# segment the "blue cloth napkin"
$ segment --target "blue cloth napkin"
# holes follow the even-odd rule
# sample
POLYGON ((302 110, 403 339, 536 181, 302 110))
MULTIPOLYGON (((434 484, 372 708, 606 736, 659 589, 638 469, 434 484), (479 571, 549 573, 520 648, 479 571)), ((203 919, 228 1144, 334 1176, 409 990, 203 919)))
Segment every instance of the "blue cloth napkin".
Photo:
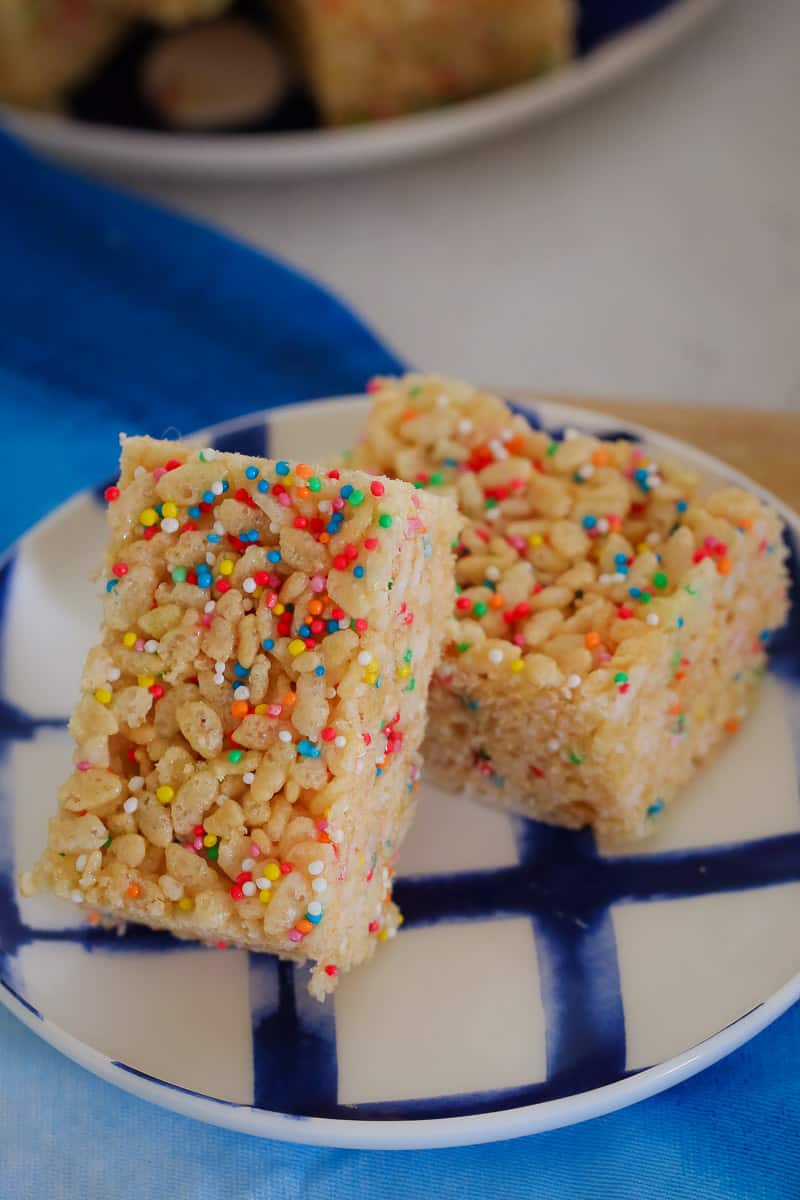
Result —
MULTIPOLYGON (((185 431, 249 409, 360 389, 368 375, 401 367, 396 358, 339 301, 296 271, 207 229, 28 157, 0 135, 0 405, 6 502, 0 510, 0 547, 74 490, 112 474, 117 430, 185 431)), ((800 1006, 731 1058, 681 1086, 625 1111, 573 1128, 495 1146, 412 1153, 373 1153, 310 1149, 265 1142, 198 1124, 130 1098, 65 1060, 0 1008, 0 1200, 48 1199, 157 1200, 330 1200, 331 1196, 524 1198, 528 1200, 667 1200, 787 1200, 800 1195, 800 1006)))

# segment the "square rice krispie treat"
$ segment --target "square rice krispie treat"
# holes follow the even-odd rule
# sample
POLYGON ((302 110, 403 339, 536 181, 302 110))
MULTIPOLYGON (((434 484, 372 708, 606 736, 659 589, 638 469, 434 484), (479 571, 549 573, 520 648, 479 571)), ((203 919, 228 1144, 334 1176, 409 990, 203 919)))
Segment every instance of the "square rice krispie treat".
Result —
POLYGON ((270 5, 292 32, 310 85, 326 123, 341 124, 401 115, 519 82, 570 58, 574 23, 572 0, 460 0, 444 4, 441 0, 349 0, 270 0, 270 5))
POLYGON ((0 0, 0 100, 33 107, 44 107, 53 103, 61 90, 78 82, 102 55, 111 49, 124 27, 121 16, 96 0, 0 0))
POLYGON ((604 844, 643 836, 713 747, 737 729, 765 667, 767 637, 786 617, 788 582, 780 521, 772 510, 747 492, 731 487, 703 497, 693 476, 674 464, 659 463, 630 441, 603 441, 568 430, 561 441, 533 427, 496 397, 440 378, 378 379, 363 441, 351 463, 411 481, 424 493, 455 493, 465 522, 456 554, 457 587, 448 645, 431 687, 426 764, 438 783, 538 819, 569 827, 592 826, 604 844))
POLYGON ((229 943, 313 963, 310 990, 320 999, 335 986, 336 975, 371 956, 377 941, 393 936, 401 918, 391 900, 393 861, 412 816, 428 686, 453 601, 452 545, 458 529, 454 504, 401 483, 281 461, 275 462, 136 437, 123 440, 120 483, 107 491, 110 538, 106 556, 105 619, 101 641, 90 651, 70 728, 75 741, 75 768, 59 792, 59 812, 50 822, 48 848, 22 890, 45 886, 91 911, 169 930, 179 937, 229 943))

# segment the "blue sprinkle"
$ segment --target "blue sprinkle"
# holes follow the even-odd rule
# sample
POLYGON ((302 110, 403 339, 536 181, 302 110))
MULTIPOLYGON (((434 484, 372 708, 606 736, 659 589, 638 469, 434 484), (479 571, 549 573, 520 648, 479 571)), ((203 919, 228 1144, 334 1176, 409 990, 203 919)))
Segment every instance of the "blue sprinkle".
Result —
POLYGON ((212 533, 208 534, 206 540, 210 543, 218 543, 221 539, 219 535, 212 533))
POLYGON ((213 504, 216 498, 213 492, 207 490, 203 495, 203 502, 207 504, 213 504))
POLYGON ((590 514, 585 516, 582 521, 583 527, 587 529, 591 529, 595 527, 597 523, 597 518, 593 515, 590 514))
POLYGON ((340 494, 343 499, 348 499, 354 490, 351 484, 344 484, 340 490, 340 494))
POLYGON ((290 467, 288 462, 282 460, 276 463, 275 469, 277 474, 282 477, 288 476, 290 472, 290 467))
POLYGON ((339 526, 331 522, 326 526, 326 532, 332 535, 338 531, 339 526))
POLYGON ((769 639, 772 631, 767 629, 761 631, 759 635, 759 639, 762 643, 766 643, 769 639))
POLYGON ((267 553, 267 558, 269 562, 275 564, 281 561, 281 553, 277 550, 272 550, 267 553))
POLYGON ((297 744, 297 750, 302 756, 312 758, 319 758, 321 752, 319 747, 315 745, 307 739, 301 739, 297 744))
POLYGON ((262 493, 266 493, 270 490, 270 485, 267 480, 261 479, 257 486, 258 491, 262 493))
POLYGON ((298 632, 299 636, 303 638, 307 638, 311 636, 311 628, 306 624, 304 624, 299 627, 298 632))
POLYGON ((108 580, 106 584, 106 592, 110 593, 118 586, 119 580, 116 578, 108 580))
POLYGON ((636 587, 631 587, 629 590, 629 594, 633 599, 638 598, 641 594, 641 590, 636 587))
POLYGON ((449 468, 457 467, 457 461, 452 458, 446 458, 442 460, 442 465, 449 468))
POLYGON ((623 566, 627 565, 627 560, 628 556, 622 552, 617 552, 614 557, 615 564, 619 566, 623 566))
POLYGON ((249 669, 243 666, 237 662, 234 667, 234 674, 241 678, 246 678, 249 674, 249 669))
POLYGON ((683 617, 678 617, 677 620, 677 625, 678 629, 683 627, 685 622, 683 617))
POLYGON ((357 565, 353 570, 354 577, 359 578, 363 578, 365 571, 363 565, 357 565))
POLYGON ((647 808, 647 815, 652 816, 656 815, 663 810, 665 802, 661 797, 647 808))
POLYGON ((310 921, 311 923, 316 925, 320 922, 322 918, 322 914, 311 914, 307 912, 305 915, 306 919, 310 921))
POLYGON ((683 512, 687 511, 688 507, 688 503, 684 500, 678 500, 676 503, 676 508, 678 512, 683 512))
POLYGON ((382 774, 382 768, 378 767, 376 767, 376 777, 380 777, 382 774))
POLYGON ((338 621, 334 620, 327 620, 327 626, 328 632, 332 633, 338 631, 339 627, 338 621))
POLYGON ((274 649, 275 643, 273 639, 267 637, 262 643, 263 649, 266 651, 270 651, 274 649))
POLYGON ((476 701, 471 699, 467 701, 468 708, 473 711, 479 710, 479 703, 476 701))
POLYGON ((222 480, 222 491, 223 493, 229 490, 230 485, 228 481, 224 480, 223 482, 222 480))
POLYGON ((315 667, 314 674, 318 677, 322 677, 325 673, 325 669, 322 665, 315 667))
POLYGON ((195 519, 199 518, 201 515, 201 509, 196 506, 191 506, 188 510, 188 514, 190 518, 195 519))
POLYGON ((259 470, 256 466, 252 465, 246 468, 245 473, 246 477, 251 480, 257 478, 259 474, 259 470))

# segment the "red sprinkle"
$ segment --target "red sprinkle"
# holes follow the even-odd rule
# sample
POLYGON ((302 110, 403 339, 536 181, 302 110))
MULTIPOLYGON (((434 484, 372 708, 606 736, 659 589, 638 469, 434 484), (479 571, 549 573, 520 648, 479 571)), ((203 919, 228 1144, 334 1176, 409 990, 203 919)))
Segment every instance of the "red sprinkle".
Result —
POLYGON ((338 974, 338 967, 333 964, 327 964, 324 969, 326 974, 329 976, 334 977, 338 974))
POLYGON ((175 459, 171 459, 166 462, 164 469, 167 472, 174 470, 180 467, 182 464, 179 460, 175 459))
POLYGON ((369 923, 368 930, 371 934, 377 932, 380 927, 378 920, 374 920, 369 923))
POLYGON ((323 741, 328 742, 333 741, 336 735, 335 731, 333 727, 328 726, 321 731, 321 737, 323 741))
POLYGON ((371 493, 376 497, 380 497, 384 495, 385 489, 383 483, 378 480, 374 480, 370 486, 371 493))
POLYGON ((148 690, 156 699, 161 698, 164 694, 164 689, 162 685, 158 684, 153 684, 148 690))
POLYGON ((115 576, 119 578, 123 577, 127 574, 129 569, 127 563, 118 562, 112 566, 112 571, 115 576))
POLYGON ((116 486, 110 486, 104 490, 104 497, 106 501, 110 503, 117 500, 120 495, 120 489, 116 486))
POLYGON ((633 617, 634 613, 632 609, 625 605, 621 605, 617 611, 617 616, 621 619, 629 619, 633 617))
POLYGON ((294 868, 291 863, 284 862, 279 865, 279 867, 281 874, 286 875, 291 874, 294 868))

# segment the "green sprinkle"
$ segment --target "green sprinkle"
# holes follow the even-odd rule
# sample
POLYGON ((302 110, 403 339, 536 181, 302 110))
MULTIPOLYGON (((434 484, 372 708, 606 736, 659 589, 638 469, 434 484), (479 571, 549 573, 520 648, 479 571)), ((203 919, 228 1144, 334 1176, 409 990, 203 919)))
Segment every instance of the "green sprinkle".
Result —
POLYGON ((548 446, 546 452, 546 456, 550 457, 554 456, 557 451, 558 447, 558 442, 552 441, 548 446))
POLYGON ((467 651, 470 647, 472 643, 466 642, 456 643, 456 649, 458 653, 463 653, 467 651))
POLYGON ((621 671, 614 674, 614 682, 618 684, 623 683, 628 681, 628 677, 627 673, 621 671))
POLYGON ((213 861, 217 861, 219 853, 219 842, 213 846, 207 849, 207 858, 213 861))
POLYGON ((694 596, 699 595, 699 589, 694 589, 689 585, 685 585, 684 589, 689 595, 694 596))
POLYGON ((420 385, 415 385, 409 389, 409 397, 415 398, 422 394, 424 388, 420 385))
POLYGON ((496 507, 499 501, 494 497, 489 497, 485 499, 485 509, 492 509, 496 507))
POLYGON ((488 610, 488 606, 483 600, 475 603, 472 610, 474 615, 480 617, 486 614, 488 610))
POLYGON ((111 846, 112 842, 112 838, 110 835, 107 840, 101 845, 101 850, 104 850, 111 846))
POLYGON ((405 690, 408 692, 413 692, 415 688, 416 684, 416 679, 412 676, 409 680, 408 684, 405 690))
POLYGON ((310 491, 315 492, 319 492, 321 489, 321 481, 319 477, 313 475, 308 481, 307 485, 310 491))
POLYGON ((420 489, 424 489, 425 485, 424 481, 420 480, 415 480, 413 483, 414 488, 419 490, 420 489))
POLYGON ((651 594, 645 590, 640 593, 639 599, 642 604, 649 604, 652 598, 651 594))
POLYGON ((185 582, 187 575, 187 569, 183 567, 174 567, 171 572, 171 577, 174 583, 178 583, 185 582))
POLYGON ((413 656, 413 652, 410 647, 405 653, 402 660, 406 663, 410 662, 413 656))
POLYGON ((655 587, 662 589, 666 588, 668 584, 668 576, 663 572, 657 572, 652 576, 652 581, 655 587))
POLYGON ((430 484, 436 486, 441 485, 443 481, 443 476, 441 472, 434 472, 430 477, 430 484))
POLYGON ((383 528, 388 528, 392 526, 393 520, 392 516, 388 514, 381 514, 378 520, 379 526, 383 528))
POLYGON ((351 506, 357 507, 362 503, 365 497, 364 492, 359 489, 355 489, 349 494, 348 501, 351 506))
POLYGON ((228 757, 230 762, 236 764, 240 762, 243 756, 243 751, 239 749, 229 751, 228 757))
POLYGON ((575 765, 581 765, 583 761, 582 757, 574 751, 570 751, 569 756, 569 761, 575 765))

